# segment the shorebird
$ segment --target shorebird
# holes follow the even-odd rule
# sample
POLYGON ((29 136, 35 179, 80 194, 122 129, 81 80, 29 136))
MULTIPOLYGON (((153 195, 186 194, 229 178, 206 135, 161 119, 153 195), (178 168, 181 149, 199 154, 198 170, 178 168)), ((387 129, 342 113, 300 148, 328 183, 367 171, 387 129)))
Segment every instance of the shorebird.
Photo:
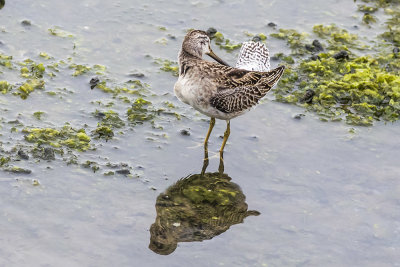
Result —
POLYGON ((208 132, 204 141, 204 148, 208 159, 208 143, 209 137, 215 124, 215 119, 225 120, 227 125, 220 151, 220 158, 223 158, 223 150, 230 134, 230 120, 248 111, 257 104, 260 99, 278 82, 284 71, 285 67, 281 66, 269 71, 270 64, 269 61, 269 54, 268 50, 264 44, 257 42, 245 42, 242 47, 239 53, 239 57, 235 68, 229 66, 226 62, 221 59, 212 51, 209 38, 206 32, 199 30, 192 30, 186 34, 182 43, 182 47, 178 55, 179 73, 179 77, 174 86, 174 92, 178 99, 211 118, 208 132), (218 62, 211 62, 203 59, 203 55, 207 55, 218 62))

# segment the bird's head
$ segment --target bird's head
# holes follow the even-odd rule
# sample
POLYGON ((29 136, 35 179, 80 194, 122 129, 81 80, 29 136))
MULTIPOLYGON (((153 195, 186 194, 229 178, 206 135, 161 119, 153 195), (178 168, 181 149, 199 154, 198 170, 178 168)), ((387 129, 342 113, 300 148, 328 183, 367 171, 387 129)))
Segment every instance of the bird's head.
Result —
POLYGON ((210 43, 210 39, 205 31, 199 30, 192 30, 187 33, 187 34, 184 39, 182 46, 182 50, 196 57, 201 58, 202 58, 204 54, 208 55, 214 59, 219 63, 224 65, 229 66, 228 64, 221 59, 212 51, 210 43))

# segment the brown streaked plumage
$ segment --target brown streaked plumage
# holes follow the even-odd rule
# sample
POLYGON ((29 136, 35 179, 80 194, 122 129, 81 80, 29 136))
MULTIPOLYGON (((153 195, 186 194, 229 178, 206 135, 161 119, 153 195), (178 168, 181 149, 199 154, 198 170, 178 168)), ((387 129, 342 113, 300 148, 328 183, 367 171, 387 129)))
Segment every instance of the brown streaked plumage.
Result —
POLYGON ((212 52, 210 45, 210 40, 205 31, 196 30, 192 30, 184 38, 181 49, 178 56, 179 66, 179 77, 174 87, 174 91, 177 97, 183 102, 190 105, 197 110, 211 118, 210 127, 205 140, 205 148, 207 149, 208 139, 215 122, 215 118, 227 121, 227 129, 224 136, 224 140, 220 150, 220 154, 222 159, 223 150, 229 134, 230 119, 241 115, 256 105, 261 98, 278 82, 283 73, 285 67, 281 66, 270 71, 258 71, 253 69, 267 70, 269 67, 268 49, 263 45, 252 42, 245 43, 240 53, 241 56, 238 61, 238 66, 252 66, 250 70, 231 67, 212 52), (211 62, 201 59, 205 53, 215 59, 219 63, 211 62), (250 48, 259 49, 259 51, 247 51, 246 48, 250 48), (264 63, 265 68, 256 66, 262 66, 264 63))

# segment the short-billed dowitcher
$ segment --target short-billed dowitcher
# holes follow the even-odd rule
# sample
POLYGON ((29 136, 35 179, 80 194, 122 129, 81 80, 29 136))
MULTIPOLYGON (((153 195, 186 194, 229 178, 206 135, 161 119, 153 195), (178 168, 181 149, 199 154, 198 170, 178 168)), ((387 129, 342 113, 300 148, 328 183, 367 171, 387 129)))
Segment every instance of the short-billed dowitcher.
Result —
POLYGON ((281 66, 269 71, 269 55, 268 50, 264 44, 253 42, 245 42, 240 51, 238 60, 235 68, 231 67, 221 59, 215 55, 210 46, 210 39, 204 31, 198 30, 193 30, 188 32, 183 41, 182 46, 178 56, 179 70, 179 77, 174 87, 174 91, 179 100, 190 105, 197 110, 211 118, 209 129, 204 142, 205 151, 207 150, 208 144, 208 140, 215 123, 215 118, 227 121, 227 126, 222 144, 220 150, 220 156, 223 157, 223 151, 230 133, 230 120, 248 111, 257 104, 260 99, 278 82, 284 71, 285 67, 281 66), (204 54, 208 55, 217 61, 218 63, 206 61, 202 58, 204 54))

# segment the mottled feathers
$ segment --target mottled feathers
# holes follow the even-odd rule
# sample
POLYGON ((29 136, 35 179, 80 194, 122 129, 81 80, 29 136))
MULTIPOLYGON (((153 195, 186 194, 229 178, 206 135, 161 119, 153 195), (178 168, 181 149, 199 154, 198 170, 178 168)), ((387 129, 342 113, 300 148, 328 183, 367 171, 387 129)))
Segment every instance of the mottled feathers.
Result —
MULTIPOLYGON (((192 31, 187 34, 184 41, 178 58, 179 64, 179 77, 174 88, 175 93, 181 101, 190 105, 204 114, 213 118, 229 120, 244 113, 257 104, 262 97, 278 82, 284 71, 285 67, 281 66, 270 71, 269 51, 263 43, 249 42, 245 42, 240 50, 238 59, 235 68, 217 63, 204 60, 196 52, 201 47, 202 54, 208 54, 216 58, 209 45, 209 39, 207 47, 203 45, 204 38, 208 38, 205 34, 199 31, 192 31)), ((217 62, 223 62, 217 58, 217 62)))
POLYGON ((263 43, 259 42, 248 41, 243 44, 240 50, 237 62, 235 67, 239 69, 243 69, 253 71, 268 72, 270 69, 269 50, 263 43))
POLYGON ((210 105, 225 113, 241 113, 246 111, 257 104, 260 99, 265 96, 268 91, 277 83, 282 75, 285 68, 283 65, 268 72, 254 72, 246 71, 242 77, 225 80, 225 88, 222 87, 214 96, 210 98, 210 105))
POLYGON ((247 110, 256 105, 261 98, 265 96, 268 91, 278 82, 283 72, 285 67, 281 66, 269 72, 270 67, 269 52, 267 48, 263 43, 250 41, 244 43, 240 51, 236 65, 236 69, 227 72, 227 76, 231 79, 225 79, 225 88, 221 87, 218 93, 213 96, 210 100, 210 104, 219 110, 225 113, 236 113, 247 110))

